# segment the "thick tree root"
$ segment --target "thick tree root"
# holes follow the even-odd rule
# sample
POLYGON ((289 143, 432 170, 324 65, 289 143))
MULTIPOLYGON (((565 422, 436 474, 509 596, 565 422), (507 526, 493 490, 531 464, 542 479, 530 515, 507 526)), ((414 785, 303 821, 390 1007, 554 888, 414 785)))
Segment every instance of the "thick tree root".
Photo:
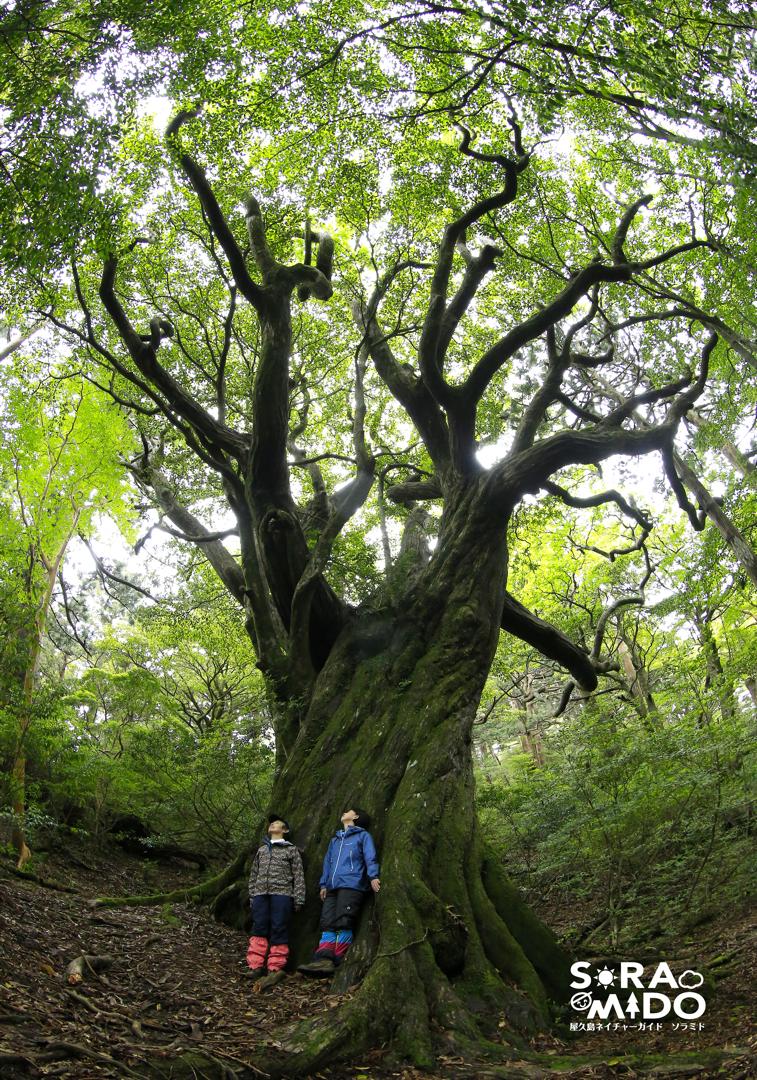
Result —
MULTIPOLYGON (((433 1068, 439 1054, 454 1054, 467 1060, 500 1062, 509 1057, 520 1057, 520 1051, 490 1040, 480 1026, 472 1009, 471 978, 461 979, 457 986, 440 972, 430 940, 412 940, 404 949, 381 952, 375 957, 363 981, 338 1011, 295 1024, 276 1033, 276 1040, 263 1045, 255 1057, 255 1066, 272 1077, 308 1076, 336 1062, 355 1060, 357 1056, 378 1045, 388 1046, 388 1066, 408 1062, 419 1068, 433 1068)), ((484 983, 478 1002, 485 1002, 493 987, 484 983)), ((512 1042, 522 1041, 515 1035, 512 1042)))
POLYGON ((204 1052, 192 1050, 173 1058, 152 1059, 143 1066, 146 1070, 143 1075, 156 1080, 258 1080, 267 1074, 256 1068, 250 1063, 246 1064, 236 1061, 228 1063, 204 1052))
POLYGON ((0 1066, 16 1066, 24 1071, 31 1070, 38 1071, 33 1061, 25 1056, 16 1053, 0 1050, 0 1066))
POLYGON ((91 900, 89 905, 93 908, 132 906, 157 906, 169 903, 193 902, 198 903, 211 902, 231 886, 236 886, 242 874, 249 852, 242 852, 236 859, 217 875, 193 887, 174 890, 169 892, 139 896, 117 897, 102 897, 91 900))
POLYGON ((43 1052, 37 1054, 35 1063, 46 1063, 68 1058, 82 1058, 105 1064, 125 1075, 139 1079, 141 1074, 133 1070, 128 1066, 109 1055, 95 1050, 87 1046, 54 1039, 37 1039, 37 1043, 45 1048, 43 1052))
POLYGON ((23 880, 27 880, 44 888, 67 893, 76 894, 79 890, 74 887, 70 886, 48 879, 42 877, 33 872, 18 868, 18 866, 10 867, 4 866, 3 870, 23 880))

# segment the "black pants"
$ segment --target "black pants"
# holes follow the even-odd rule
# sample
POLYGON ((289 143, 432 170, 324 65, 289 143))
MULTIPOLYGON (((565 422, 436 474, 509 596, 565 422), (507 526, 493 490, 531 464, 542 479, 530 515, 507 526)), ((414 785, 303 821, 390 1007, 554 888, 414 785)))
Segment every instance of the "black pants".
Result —
POLYGON ((345 889, 329 890, 322 904, 320 923, 320 940, 313 958, 318 959, 328 958, 336 965, 340 964, 352 944, 353 934, 360 908, 366 895, 362 890, 345 889))
POLYGON ((325 931, 354 930, 360 908, 365 898, 365 892, 361 890, 343 888, 335 890, 329 890, 322 904, 319 928, 325 931))

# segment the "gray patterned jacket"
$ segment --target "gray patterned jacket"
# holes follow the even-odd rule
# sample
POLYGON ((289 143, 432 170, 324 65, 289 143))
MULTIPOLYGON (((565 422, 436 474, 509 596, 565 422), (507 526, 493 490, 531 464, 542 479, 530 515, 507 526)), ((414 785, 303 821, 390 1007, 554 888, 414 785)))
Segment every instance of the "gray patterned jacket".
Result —
POLYGON ((273 843, 266 837, 253 858, 249 882, 249 897, 266 894, 288 895, 293 897, 295 907, 301 907, 305 900, 305 882, 301 856, 298 848, 288 841, 273 843))

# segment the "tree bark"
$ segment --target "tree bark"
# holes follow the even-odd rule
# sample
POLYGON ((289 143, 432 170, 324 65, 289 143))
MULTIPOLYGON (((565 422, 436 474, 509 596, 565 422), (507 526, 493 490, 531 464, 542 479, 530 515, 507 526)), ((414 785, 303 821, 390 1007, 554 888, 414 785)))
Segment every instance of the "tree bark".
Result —
POLYGON ((4 347, 0 348, 0 362, 4 361, 29 340, 41 329, 44 324, 44 320, 40 320, 27 331, 17 338, 10 340, 4 347))
POLYGON ((518 718, 522 728, 520 738, 522 750, 531 757, 536 767, 543 767, 545 763, 541 735, 535 713, 535 706, 536 696, 533 685, 533 677, 529 672, 525 679, 525 684, 523 688, 512 694, 512 699, 518 710, 518 718))
POLYGON ((703 510, 713 523, 753 584, 757 586, 757 554, 737 527, 723 510, 719 503, 697 477, 694 471, 679 454, 675 454, 675 463, 682 480, 692 493, 703 510))
MULTIPOLYGON (((369 811, 382 865, 382 891, 366 904, 357 941, 336 978, 337 989, 361 982, 349 1006, 325 1027, 303 1024, 278 1039, 290 1054, 286 1075, 312 1071, 344 1052, 351 1055, 379 1041, 390 1043, 396 1056, 429 1067, 435 1058, 434 1031, 444 1030, 445 1047, 470 1048, 495 1021, 504 1014, 512 1030, 532 1031, 549 1023, 549 1001, 566 998, 569 962, 552 933, 533 916, 508 880, 499 859, 487 849, 475 815, 471 741, 472 725, 496 644, 505 582, 499 568, 506 553, 503 527, 497 542, 466 500, 421 577, 415 576, 402 604, 364 612, 341 632, 317 681, 300 733, 275 783, 271 801, 292 823, 296 842, 305 849, 309 901, 304 918, 296 922, 292 950, 302 960, 317 941, 318 885, 323 854, 343 810, 355 802, 369 811)), ((241 889, 225 896, 225 913, 237 914, 241 889)))
POLYGON ((21 704, 16 733, 16 739, 10 772, 11 780, 12 806, 14 817, 11 840, 18 857, 17 868, 22 869, 31 858, 31 851, 28 846, 24 821, 26 809, 26 788, 27 740, 33 717, 34 693, 41 655, 43 638, 50 602, 57 577, 67 546, 76 529, 81 510, 74 508, 71 524, 57 551, 50 561, 40 550, 40 557, 44 570, 42 594, 36 604, 33 622, 28 641, 28 651, 23 676, 21 704))
POLYGON ((733 718, 735 709, 735 699, 733 681, 724 672, 717 643, 712 629, 710 613, 705 612, 698 612, 695 616, 695 621, 700 638, 706 668, 705 685, 706 689, 713 689, 717 695, 720 707, 721 715, 724 720, 733 718))
POLYGON ((757 678, 749 676, 745 679, 744 683, 752 701, 753 705, 757 706, 757 678))
MULTIPOLYGON (((446 351, 478 288, 501 253, 485 241, 475 257, 465 244, 479 221, 516 199, 519 175, 529 165, 515 117, 509 124, 516 156, 470 151, 470 133, 464 135, 461 152, 499 166, 502 188, 479 199, 443 230, 432 271, 415 368, 400 361, 380 324, 379 307, 396 275, 417 263, 402 259, 379 277, 372 298, 353 307, 360 338, 356 354, 352 432, 357 472, 333 493, 316 540, 306 534, 289 478, 292 329, 291 296, 330 298, 332 242, 320 233, 317 264, 278 264, 267 244, 262 213, 254 196, 246 200, 247 245, 260 281, 251 278, 246 251, 240 247, 201 166, 181 147, 180 128, 195 114, 181 111, 167 128, 168 147, 193 188, 238 289, 256 312, 260 348, 252 388, 253 425, 245 433, 227 427, 225 408, 213 416, 157 357, 171 324, 153 317, 149 339, 135 331, 115 291, 117 259, 106 258, 99 294, 130 356, 130 368, 110 359, 182 434, 196 455, 219 474, 239 527, 243 589, 220 549, 214 566, 245 608, 247 626, 276 711, 277 775, 270 805, 289 819, 306 854, 310 898, 304 919, 295 922, 295 958, 314 947, 319 907, 316 888, 325 847, 344 809, 356 803, 370 812, 383 866, 383 889, 364 911, 362 930, 337 978, 337 988, 362 980, 346 1009, 276 1036, 288 1060, 256 1061, 271 1075, 311 1074, 322 1065, 381 1042, 391 1044, 397 1057, 430 1066, 439 1039, 464 1050, 481 1041, 482 1027, 504 1014, 512 1030, 533 1030, 549 1021, 549 1001, 567 998, 568 960, 553 936, 526 908, 485 845, 475 815, 470 731, 502 627, 564 665, 586 693, 597 686, 597 660, 507 594, 507 525, 514 506, 566 465, 596 464, 614 454, 643 454, 671 446, 677 425, 704 388, 715 335, 703 346, 699 374, 627 399, 608 418, 589 417, 591 426, 553 431, 536 440, 572 359, 570 340, 597 315, 599 285, 630 283, 636 275, 703 244, 696 239, 644 260, 628 262, 622 247, 635 217, 651 198, 645 195, 628 205, 617 227, 608 263, 595 259, 571 275, 550 301, 507 330, 477 359, 464 383, 448 383, 444 370, 446 351), (367 359, 418 432, 434 470, 391 489, 399 502, 441 498, 443 509, 436 549, 429 559, 420 513, 415 513, 383 587, 357 609, 335 593, 326 574, 336 537, 369 494, 378 459, 366 436, 363 375, 367 359), (545 334, 550 370, 525 413, 509 455, 486 472, 476 457, 476 410, 491 382, 516 352, 545 334), (630 430, 621 425, 637 405, 667 400, 666 420, 630 430), (592 311, 570 329, 558 351, 556 327, 593 290, 592 311), (451 295, 456 256, 467 264, 461 283, 451 295)), ((215 913, 240 921, 247 906, 243 877, 216 890, 215 913)), ((182 518, 191 536, 198 523, 182 518)), ((171 498, 163 506, 178 521, 171 498)))
POLYGON ((724 437, 722 433, 717 426, 694 410, 690 410, 686 417, 698 430, 705 430, 712 429, 716 434, 717 444, 726 458, 739 473, 746 478, 753 478, 755 471, 755 466, 743 452, 736 446, 734 442, 724 437))
POLYGON ((640 656, 634 646, 621 636, 618 647, 621 664, 633 702, 644 724, 648 730, 654 732, 656 724, 652 720, 657 718, 657 707, 649 686, 649 675, 640 656))

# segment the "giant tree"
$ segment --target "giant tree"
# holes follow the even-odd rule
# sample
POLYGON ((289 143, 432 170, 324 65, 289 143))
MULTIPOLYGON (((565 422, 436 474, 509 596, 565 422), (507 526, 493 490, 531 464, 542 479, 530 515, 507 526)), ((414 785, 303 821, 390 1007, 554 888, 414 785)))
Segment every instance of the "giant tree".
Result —
MULTIPOLYGON (((267 236, 264 210, 253 195, 245 203, 245 236, 231 208, 223 209, 204 170, 183 141, 189 114, 180 114, 167 131, 168 145, 201 210, 201 242, 184 209, 171 220, 186 245, 195 237, 195 262, 228 293, 224 310, 181 272, 165 273, 160 261, 178 239, 107 255, 98 289, 107 321, 76 278, 84 319, 68 328, 120 380, 110 388, 136 415, 144 445, 130 469, 183 537, 199 544, 245 612, 245 623, 274 705, 279 770, 272 798, 296 823, 309 852, 323 849, 341 805, 358 799, 373 813, 385 884, 367 931, 341 977, 363 980, 349 1011, 296 1045, 299 1068, 310 1067, 337 1047, 385 1037, 418 1062, 430 1060, 432 1022, 469 1040, 477 1032, 472 1013, 483 1004, 505 1011, 515 1027, 541 1023, 566 986, 566 962, 550 932, 528 912, 479 833, 473 808, 470 728, 502 628, 564 665, 578 684, 592 690, 604 663, 523 606, 507 589, 508 523, 520 500, 542 488, 568 495, 549 478, 572 467, 597 465, 609 456, 660 452, 677 489, 672 446, 682 418, 703 393, 717 338, 691 332, 662 379, 613 349, 623 345, 610 313, 630 284, 647 270, 694 257, 709 243, 693 236, 643 254, 632 232, 648 198, 637 198, 619 214, 606 248, 548 285, 527 316, 513 319, 503 298, 505 251, 486 237, 514 203, 533 163, 512 115, 510 152, 473 151, 469 131, 445 151, 485 190, 445 224, 434 250, 422 242, 379 271, 371 291, 360 296, 360 252, 345 267, 342 299, 334 295, 334 241, 324 226, 305 222, 295 260, 278 226, 267 236), (343 532, 380 484, 386 502, 406 509, 405 535, 395 559, 387 542, 381 575, 358 602, 348 590, 339 596, 330 564, 343 532), (172 429, 218 481, 238 526, 240 559, 176 495, 181 480, 171 481, 171 454, 183 455, 172 429), (511 401, 509 435, 487 468, 477 451, 491 411, 507 396, 511 401), (327 387, 348 406, 330 439, 310 414, 326 407, 327 387), (610 374, 620 403, 586 380, 599 367, 610 374), (333 461, 352 464, 351 474, 323 475, 333 461), (352 385, 341 388, 346 356, 352 358, 352 385), (310 306, 332 302, 331 324, 310 306), (471 314, 477 304, 488 325, 485 334, 471 314), (520 375, 523 384, 508 392, 506 379, 520 375), (341 365, 334 384, 327 361, 341 365), (439 509, 421 516, 421 503, 439 509)), ((640 529, 647 520, 616 491, 598 497, 621 507, 640 529)), ((343 241, 337 246, 336 267, 350 258, 343 241)))
MULTIPOLYGON (((472 73, 428 19, 456 14, 435 4, 390 14, 378 38, 358 8, 323 26, 322 41, 299 13, 276 7, 250 38, 243 63, 181 69, 172 86, 210 102, 206 123, 187 111, 175 116, 163 147, 145 124, 128 126, 100 186, 107 213, 68 250, 77 317, 61 296, 43 311, 70 334, 89 378, 129 412, 143 447, 127 466, 176 534, 202 551, 240 607, 275 717, 278 772, 272 799, 312 854, 308 874, 314 886, 320 854, 345 802, 357 801, 373 814, 385 882, 339 981, 362 980, 347 1010, 286 1040, 299 1070, 381 1039, 419 1063, 430 1061, 439 1028, 462 1044, 480 1037, 476 1017, 505 1013, 512 1028, 538 1026, 567 986, 567 961, 549 931, 532 916, 483 841, 472 808, 471 726, 501 630, 517 636, 566 668, 576 684, 591 692, 609 659, 582 648, 507 591, 508 534, 517 505, 541 491, 570 504, 613 505, 636 533, 649 531, 648 516, 617 491, 588 491, 581 485, 609 456, 659 454, 672 491, 690 518, 698 521, 678 471, 675 442, 683 418, 707 393, 708 375, 725 378, 724 341, 743 347, 742 338, 705 309, 710 293, 723 300, 722 247, 708 198, 684 197, 685 180, 659 165, 657 213, 633 161, 573 160, 534 146, 549 126, 520 86, 492 89, 482 115, 487 76, 510 49, 472 73), (432 86, 443 121, 419 80, 425 59, 442 56, 460 96, 432 86), (222 502, 234 513, 239 552, 206 513, 222 502), (389 29, 418 16, 422 40, 404 39, 394 54, 389 29), (337 64, 358 39, 367 43, 344 79, 337 64), (274 81, 294 56, 299 73, 290 84, 274 81), (455 135, 446 115, 469 124, 455 135), (408 47, 422 64, 396 59, 408 47), (254 42, 270 64, 255 64, 254 42)), ((223 894, 241 912, 239 892, 223 894)), ((618 103, 602 90, 602 109, 618 103)), ((615 79, 614 59, 601 77, 615 79)))

